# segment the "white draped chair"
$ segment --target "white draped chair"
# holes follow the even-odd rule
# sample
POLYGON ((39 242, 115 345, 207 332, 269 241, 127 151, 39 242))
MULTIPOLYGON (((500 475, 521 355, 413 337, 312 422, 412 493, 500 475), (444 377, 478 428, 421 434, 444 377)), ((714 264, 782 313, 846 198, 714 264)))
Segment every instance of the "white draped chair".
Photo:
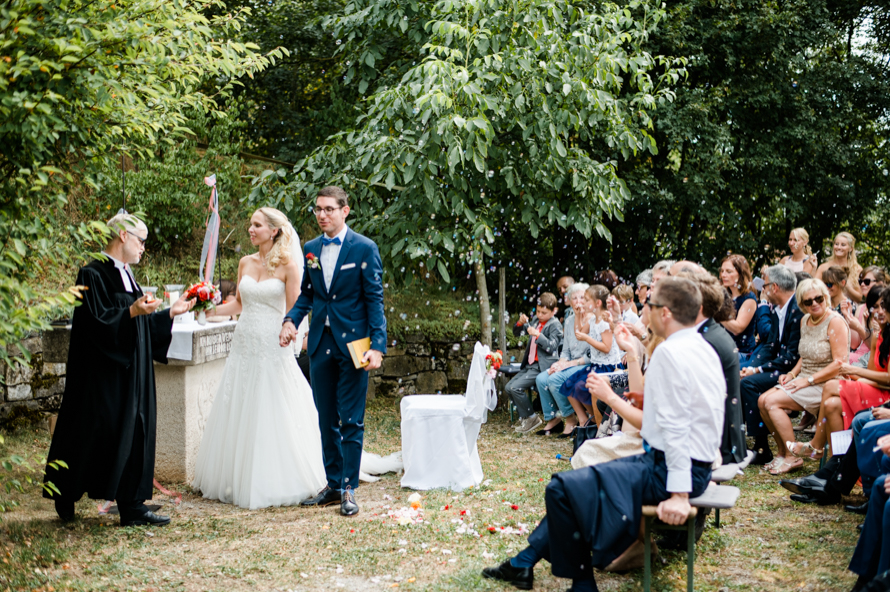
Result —
POLYGON ((486 373, 485 360, 490 351, 488 347, 476 342, 465 395, 416 395, 404 397, 401 402, 401 417, 402 453, 405 471, 401 483, 402 487, 420 490, 447 488, 458 491, 483 482, 483 473, 476 443, 481 426, 487 419, 487 410, 494 410, 497 400, 492 378, 486 373))

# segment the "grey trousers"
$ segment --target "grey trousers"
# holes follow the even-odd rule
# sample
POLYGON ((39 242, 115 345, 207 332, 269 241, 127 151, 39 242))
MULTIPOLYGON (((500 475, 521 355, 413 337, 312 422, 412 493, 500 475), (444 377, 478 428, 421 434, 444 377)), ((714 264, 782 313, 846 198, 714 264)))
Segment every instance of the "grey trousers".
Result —
POLYGON ((505 389, 513 403, 517 408, 520 418, 524 419, 533 415, 534 413, 531 400, 526 391, 535 385, 536 377, 541 372, 539 362, 536 361, 523 369, 512 378, 507 384, 505 389))

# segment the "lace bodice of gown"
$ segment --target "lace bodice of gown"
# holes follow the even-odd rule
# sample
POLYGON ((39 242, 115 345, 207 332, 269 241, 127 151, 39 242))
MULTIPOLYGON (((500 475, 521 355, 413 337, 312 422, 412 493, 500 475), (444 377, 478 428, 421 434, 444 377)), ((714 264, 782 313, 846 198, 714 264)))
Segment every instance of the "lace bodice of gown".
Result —
POLYGON ((285 313, 285 283, 277 278, 268 279, 258 282, 250 276, 244 276, 238 288, 242 304, 242 312, 235 330, 232 354, 250 352, 281 353, 289 350, 280 347, 278 338, 285 313))

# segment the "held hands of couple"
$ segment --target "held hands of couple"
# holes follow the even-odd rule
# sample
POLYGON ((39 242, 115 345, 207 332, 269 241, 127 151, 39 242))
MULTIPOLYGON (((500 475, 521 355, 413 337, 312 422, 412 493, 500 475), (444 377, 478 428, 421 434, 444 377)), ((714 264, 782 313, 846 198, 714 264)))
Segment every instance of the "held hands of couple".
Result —
MULTIPOLYGON (((279 346, 286 347, 297 337, 297 330, 293 322, 284 322, 279 335, 279 346)), ((381 367, 383 355, 380 351, 374 350, 369 350, 363 355, 363 360, 369 362, 363 369, 369 372, 381 367)))

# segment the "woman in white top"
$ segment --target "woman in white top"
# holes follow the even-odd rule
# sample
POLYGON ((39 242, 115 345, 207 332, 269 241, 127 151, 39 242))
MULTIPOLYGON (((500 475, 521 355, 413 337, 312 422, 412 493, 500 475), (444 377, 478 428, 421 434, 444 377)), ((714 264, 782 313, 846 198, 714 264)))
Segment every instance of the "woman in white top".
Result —
POLYGON ((780 264, 785 266, 795 272, 804 271, 812 275, 815 273, 818 266, 817 259, 808 243, 809 237, 807 231, 802 228, 796 228, 790 231, 788 243, 791 254, 781 259, 780 264))
POLYGON ((611 315, 606 309, 610 291, 603 285, 594 285, 589 287, 586 293, 588 310, 595 312, 586 325, 575 324, 576 337, 590 346, 589 355, 590 363, 585 369, 574 374, 562 385, 560 392, 567 396, 575 411, 580 425, 585 425, 590 416, 595 417, 598 424, 602 419, 591 399, 591 395, 585 385, 587 377, 591 372, 600 373, 614 372, 619 366, 622 355, 617 342, 613 337, 613 321, 611 315))

